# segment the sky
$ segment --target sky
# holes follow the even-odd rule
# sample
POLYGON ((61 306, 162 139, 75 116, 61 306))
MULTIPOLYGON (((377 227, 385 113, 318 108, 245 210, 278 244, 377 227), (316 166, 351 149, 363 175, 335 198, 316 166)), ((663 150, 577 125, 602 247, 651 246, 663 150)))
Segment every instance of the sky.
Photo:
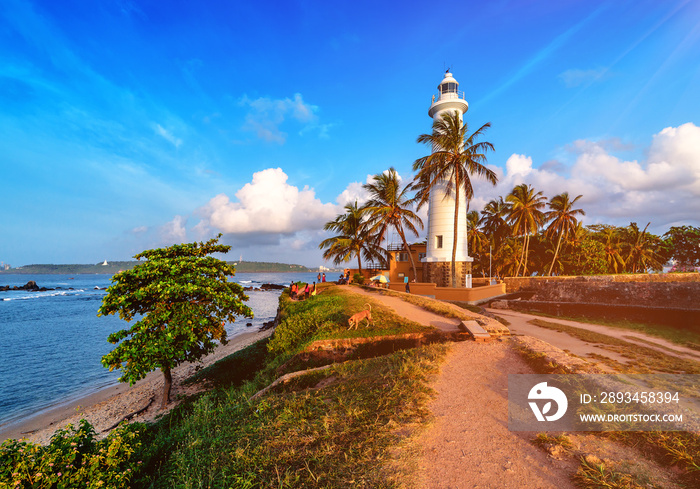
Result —
POLYGON ((96 263, 105 260, 127 260, 144 249, 209 239, 219 233, 232 248, 227 259, 323 265, 318 243, 328 235, 321 229, 350 202, 365 198, 362 183, 393 166, 406 184, 413 178, 412 163, 431 150, 415 140, 432 129, 428 108, 446 69, 453 73, 470 106, 465 119, 472 131, 489 121, 492 126, 482 139, 495 145, 486 163, 500 176, 496 187, 476 180, 472 210, 526 182, 549 198, 567 190, 586 212, 583 223, 639 224, 660 235, 675 225, 700 225, 700 1, 692 0, 595 1, 591 0, 455 2, 277 1, 266 2, 93 0, 0 0, 0 261, 16 266, 39 263, 96 263))

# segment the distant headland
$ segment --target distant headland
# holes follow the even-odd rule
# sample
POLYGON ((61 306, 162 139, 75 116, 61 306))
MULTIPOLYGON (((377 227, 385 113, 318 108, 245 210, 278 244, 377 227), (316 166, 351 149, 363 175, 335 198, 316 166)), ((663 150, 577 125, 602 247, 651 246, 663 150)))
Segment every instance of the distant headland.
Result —
MULTIPOLYGON (((33 264, 5 270, 0 270, 0 275, 6 274, 113 274, 123 270, 131 269, 140 262, 136 261, 106 261, 98 264, 33 264)), ((317 270, 301 265, 277 263, 273 262, 261 262, 248 261, 244 262, 228 262, 235 266, 236 272, 245 273, 251 273, 272 272, 276 273, 287 272, 312 272, 317 270)))

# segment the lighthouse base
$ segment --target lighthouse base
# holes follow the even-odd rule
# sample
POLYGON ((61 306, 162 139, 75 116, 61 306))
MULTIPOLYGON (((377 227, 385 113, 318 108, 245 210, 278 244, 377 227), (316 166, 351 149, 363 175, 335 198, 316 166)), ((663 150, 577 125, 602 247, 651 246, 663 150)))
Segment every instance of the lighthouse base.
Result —
MULTIPOLYGON (((452 287, 451 274, 451 261, 446 262, 424 262, 423 267, 423 282, 435 283, 439 287, 452 287)), ((455 262, 457 281, 457 287, 471 287, 471 280, 472 262, 462 261, 455 262)))

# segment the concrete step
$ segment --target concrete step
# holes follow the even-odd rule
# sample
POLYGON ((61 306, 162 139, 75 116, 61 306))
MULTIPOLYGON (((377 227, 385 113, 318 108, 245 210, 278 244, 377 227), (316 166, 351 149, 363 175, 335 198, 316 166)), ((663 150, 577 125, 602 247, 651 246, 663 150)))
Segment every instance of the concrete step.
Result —
POLYGON ((475 341, 480 342, 487 342, 493 340, 490 334, 474 320, 469 320, 467 321, 461 321, 459 328, 464 331, 468 333, 472 336, 475 341))

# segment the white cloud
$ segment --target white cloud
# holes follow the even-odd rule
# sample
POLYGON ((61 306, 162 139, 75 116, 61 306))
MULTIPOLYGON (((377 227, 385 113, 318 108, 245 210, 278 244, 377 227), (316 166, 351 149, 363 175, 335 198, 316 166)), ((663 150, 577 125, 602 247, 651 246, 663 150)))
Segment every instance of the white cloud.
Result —
POLYGON ((624 146, 612 145, 607 141, 598 142, 583 140, 576 141, 568 148, 576 157, 571 165, 554 164, 550 161, 538 168, 533 167, 532 158, 524 155, 514 154, 507 159, 505 172, 499 168, 492 168, 498 173, 499 183, 495 188, 479 180, 475 180, 475 198, 472 202, 472 208, 480 209, 489 200, 498 196, 506 196, 516 184, 526 183, 543 192, 548 199, 567 190, 571 196, 583 195, 579 203, 587 213, 585 222, 604 222, 621 225, 634 221, 645 222, 652 221, 652 226, 661 229, 683 222, 699 223, 700 209, 700 127, 688 122, 678 127, 669 127, 654 135, 646 161, 624 160, 608 152, 624 146))
POLYGON ((186 220, 183 216, 177 215, 174 219, 160 228, 159 231, 161 241, 166 244, 179 244, 187 241, 186 220))
POLYGON ((596 69, 583 70, 579 69, 570 69, 558 75, 558 76, 563 82, 567 88, 571 88, 597 81, 605 75, 607 71, 605 68, 598 68, 596 69))
MULTIPOLYGON (((239 105, 248 107, 249 111, 246 115, 243 129, 254 132, 261 139, 282 144, 286 141, 287 134, 279 128, 286 120, 291 119, 301 126, 299 130, 301 134, 316 126, 318 118, 316 114, 318 107, 304 102, 302 95, 298 93, 293 98, 275 99, 267 97, 261 97, 257 99, 251 99, 244 95, 239 101, 239 105)), ((327 125, 322 125, 319 130, 322 136, 327 132, 327 125)))
POLYGON ((242 187, 235 195, 237 202, 232 202, 227 195, 221 194, 211 199, 209 203, 197 212, 203 217, 203 222, 197 225, 201 228, 206 226, 218 229, 225 233, 242 234, 266 234, 279 233, 286 234, 308 229, 317 229, 337 215, 337 208, 334 204, 322 203, 315 195, 315 191, 307 187, 300 189, 287 183, 288 177, 281 168, 271 168, 253 174, 253 180, 242 187))
POLYGON ((161 136, 172 144, 178 149, 182 143, 182 140, 174 136, 171 132, 167 130, 159 124, 155 123, 153 127, 156 133, 161 136))

